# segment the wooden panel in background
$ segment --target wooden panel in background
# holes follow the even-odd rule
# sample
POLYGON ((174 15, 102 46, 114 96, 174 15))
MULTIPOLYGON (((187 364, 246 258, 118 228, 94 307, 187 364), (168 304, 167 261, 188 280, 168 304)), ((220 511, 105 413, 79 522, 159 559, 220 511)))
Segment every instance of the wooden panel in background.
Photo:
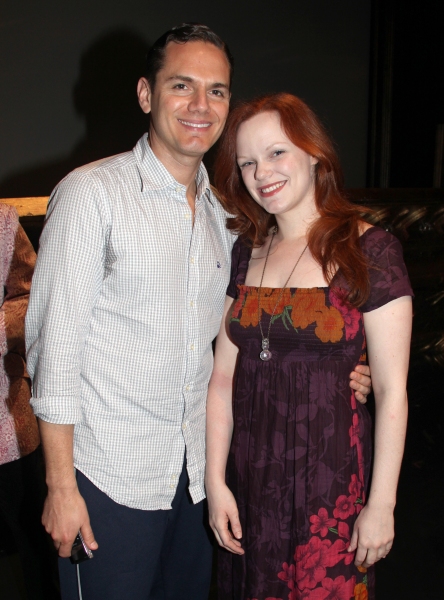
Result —
POLYGON ((34 197, 12 198, 0 198, 0 202, 14 206, 16 209, 20 218, 39 217, 43 217, 46 213, 46 209, 49 197, 47 195, 42 197, 34 197))

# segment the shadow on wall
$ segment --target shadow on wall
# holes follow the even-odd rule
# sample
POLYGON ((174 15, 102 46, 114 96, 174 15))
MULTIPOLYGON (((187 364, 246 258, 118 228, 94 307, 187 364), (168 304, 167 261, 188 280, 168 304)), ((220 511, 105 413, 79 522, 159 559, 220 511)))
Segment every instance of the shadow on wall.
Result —
POLYGON ((58 160, 34 167, 27 168, 6 178, 0 182, 0 197, 13 197, 49 195, 56 184, 69 172, 80 165, 131 149, 140 137, 148 128, 147 118, 138 105, 136 94, 137 81, 144 73, 145 56, 150 44, 140 36, 128 30, 119 29, 109 32, 94 42, 82 55, 80 65, 80 76, 73 89, 73 102, 77 113, 86 121, 86 135, 73 149, 69 155, 58 160))

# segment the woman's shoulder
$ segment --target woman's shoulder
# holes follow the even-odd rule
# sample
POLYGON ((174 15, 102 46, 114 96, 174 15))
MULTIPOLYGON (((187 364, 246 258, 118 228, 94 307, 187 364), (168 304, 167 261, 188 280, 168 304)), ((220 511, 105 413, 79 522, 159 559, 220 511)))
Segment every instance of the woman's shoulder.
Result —
POLYGON ((361 236, 360 241, 363 252, 368 262, 370 286, 371 290, 369 297, 362 309, 364 313, 379 307, 396 298, 407 295, 413 296, 412 290, 403 256, 403 251, 401 243, 394 235, 380 227, 370 226, 361 236))
POLYGON ((375 258, 388 250, 400 252, 402 256, 402 246, 398 238, 388 231, 380 227, 367 224, 363 231, 361 229, 360 244, 363 251, 367 256, 375 258))
POLYGON ((234 259, 237 262, 245 260, 249 262, 251 255, 252 249, 242 237, 238 237, 233 246, 232 251, 232 263, 234 259))

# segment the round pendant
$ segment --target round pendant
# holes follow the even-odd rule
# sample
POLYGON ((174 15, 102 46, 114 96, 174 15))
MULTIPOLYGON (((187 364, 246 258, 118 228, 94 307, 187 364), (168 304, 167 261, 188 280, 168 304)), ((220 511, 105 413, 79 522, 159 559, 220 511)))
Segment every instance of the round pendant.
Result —
POLYGON ((260 356, 261 360, 266 361, 270 360, 272 356, 272 352, 267 349, 265 349, 261 351, 260 356))

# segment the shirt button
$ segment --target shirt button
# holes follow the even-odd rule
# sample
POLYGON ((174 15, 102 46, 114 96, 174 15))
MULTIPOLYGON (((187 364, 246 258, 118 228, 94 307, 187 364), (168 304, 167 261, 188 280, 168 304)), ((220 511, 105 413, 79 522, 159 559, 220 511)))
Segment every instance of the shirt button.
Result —
POLYGON ((178 185, 175 189, 175 191, 179 193, 180 191, 181 193, 181 189, 178 185))
POLYGON ((194 348, 194 344, 191 344, 190 347, 190 348, 193 352, 194 348))
POLYGON ((193 265, 195 261, 194 257, 191 257, 190 261, 193 265))
POLYGON ((174 489, 176 487, 175 484, 170 484, 169 488, 170 487, 172 489, 174 489))
POLYGON ((185 219, 188 220, 190 219, 190 215, 187 211, 185 214, 185 219))
POLYGON ((186 430, 187 426, 186 423, 183 423, 182 428, 184 430, 186 430))
POLYGON ((186 391, 190 391, 190 385, 187 385, 185 388, 186 391))
POLYGON ((172 474, 171 477, 172 480, 175 480, 177 476, 175 475, 177 474, 172 474))
POLYGON ((194 307, 194 301, 191 300, 190 303, 190 307, 194 307))

